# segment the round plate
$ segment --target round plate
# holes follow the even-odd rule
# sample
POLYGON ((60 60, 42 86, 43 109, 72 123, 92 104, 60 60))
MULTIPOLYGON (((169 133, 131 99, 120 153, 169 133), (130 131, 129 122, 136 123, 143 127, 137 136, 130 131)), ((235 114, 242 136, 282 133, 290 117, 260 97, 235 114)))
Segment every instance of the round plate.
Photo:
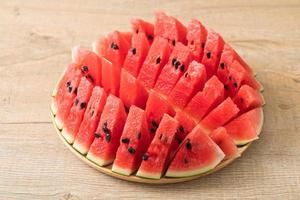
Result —
MULTIPOLYGON (((159 180, 143 178, 135 176, 135 174, 128 176, 122 175, 111 171, 111 165, 103 167, 100 166, 96 164, 88 159, 83 155, 73 148, 74 147, 65 140, 55 122, 55 116, 51 110, 52 121, 55 129, 59 137, 62 141, 71 151, 74 154, 84 162, 93 168, 105 174, 124 180, 134 182, 144 183, 151 184, 162 184, 175 183, 189 181, 215 172, 221 169, 229 164, 235 160, 237 158, 235 158, 224 160, 220 163, 212 170, 208 171, 208 172, 193 176, 180 178, 175 178, 163 177, 159 180)), ((240 155, 250 146, 252 142, 251 142, 239 148, 238 148, 240 155)), ((53 97, 52 100, 53 102, 53 97)))

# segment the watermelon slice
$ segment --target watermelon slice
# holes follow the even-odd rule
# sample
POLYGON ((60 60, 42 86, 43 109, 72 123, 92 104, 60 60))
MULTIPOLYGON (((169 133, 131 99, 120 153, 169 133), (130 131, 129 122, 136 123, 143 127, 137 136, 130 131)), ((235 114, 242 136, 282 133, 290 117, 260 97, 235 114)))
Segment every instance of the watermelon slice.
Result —
POLYGON ((226 130, 224 127, 220 127, 216 129, 210 134, 211 139, 219 146, 224 153, 225 155, 225 159, 234 158, 239 157, 240 155, 236 146, 233 139, 228 135, 226 130))
POLYGON ((187 27, 187 35, 186 37, 188 42, 188 46, 191 50, 193 54, 194 60, 200 62, 203 56, 203 52, 206 40, 207 35, 207 31, 205 27, 203 26, 201 22, 196 19, 192 19, 189 23, 187 27))
POLYGON ((175 18, 171 16, 169 16, 162 12, 156 12, 155 16, 156 18, 154 28, 154 35, 156 36, 160 36, 166 39, 174 46, 175 46, 177 42, 182 42, 180 43, 186 44, 186 36, 187 30, 185 26, 175 18))
POLYGON ((179 125, 177 121, 165 113, 158 128, 156 134, 149 147, 147 151, 142 158, 143 160, 139 169, 137 173, 137 176, 148 178, 156 179, 160 179, 167 165, 171 155, 174 148, 175 141, 175 136, 179 125))
POLYGON ((186 107, 185 106, 184 111, 192 117, 198 122, 208 113, 220 103, 221 103, 224 98, 224 87, 222 83, 220 82, 216 76, 213 76, 206 82, 203 91, 198 92, 190 101, 186 107))
POLYGON ((94 139, 94 132, 95 132, 104 106, 106 101, 107 96, 103 89, 98 86, 94 87, 94 88, 85 112, 84 117, 77 134, 74 142, 73 147, 82 154, 86 154, 88 152, 89 148, 92 143, 94 139))
POLYGON ((145 108, 146 103, 148 96, 148 94, 146 90, 134 76, 129 73, 124 69, 122 69, 120 86, 120 90, 119 95, 120 93, 120 98, 128 109, 131 105, 135 105, 141 108, 145 108))
POLYGON ((78 46, 77 46, 72 49, 72 61, 80 65, 80 69, 81 69, 83 75, 96 85, 100 86, 101 84, 101 60, 99 56, 98 58, 98 55, 91 51, 85 48, 78 46))
POLYGON ((263 105, 264 104, 264 100, 262 95, 261 94, 261 93, 247 85, 242 85, 237 93, 233 99, 234 103, 239 107, 241 113, 242 113, 249 110, 263 105))
POLYGON ((205 67, 201 64, 195 61, 194 61, 192 62, 191 62, 187 70, 184 75, 179 80, 175 86, 172 90, 168 98, 170 102, 173 106, 178 108, 183 109, 185 106, 195 94, 197 91, 202 90, 203 86, 206 81, 206 74, 205 67))
POLYGON ((184 177, 193 176, 199 174, 204 173, 214 168, 222 161, 225 156, 221 149, 217 146, 207 134, 203 133, 200 127, 196 126, 192 131, 186 138, 179 147, 177 152, 166 173, 166 177, 184 177))
POLYGON ((208 114, 199 124, 199 126, 204 130, 202 131, 208 134, 213 130, 225 124, 235 117, 238 113, 239 111, 238 107, 234 103, 230 97, 229 97, 226 99, 219 105, 208 114))
POLYGON ((104 166, 112 163, 115 158, 116 152, 118 148, 119 144, 120 137, 125 123, 126 117, 126 113, 124 109, 124 105, 120 99, 112 95, 109 95, 105 105, 95 134, 95 138, 91 146, 87 155, 87 158, 92 161, 101 166, 104 166))
POLYGON ((146 57, 150 46, 147 38, 145 34, 146 33, 140 32, 138 34, 134 34, 132 38, 132 44, 131 48, 128 52, 124 62, 123 67, 134 76, 137 77, 137 76, 142 65, 146 57))
POLYGON ((261 131, 263 122, 263 111, 261 107, 258 107, 243 114, 238 117, 225 126, 227 132, 234 141, 236 145, 244 145, 254 140, 258 139, 258 136, 261 131))
POLYGON ((132 30, 134 33, 138 33, 142 32, 145 33, 146 37, 147 37, 150 44, 153 42, 154 36, 154 25, 146 21, 141 19, 135 19, 137 18, 133 19, 132 18, 131 23, 132 30))
POLYGON ((60 129, 62 129, 65 122, 69 114, 71 108, 73 104, 73 101, 77 93, 77 90, 82 74, 80 70, 76 68, 77 65, 72 64, 69 66, 70 70, 69 71, 68 69, 66 74, 60 82, 57 91, 54 101, 54 106, 52 106, 57 108, 52 110, 56 110, 56 115, 55 120, 56 126, 60 129))
POLYGON ((167 100, 154 91, 150 91, 146 106, 146 111, 145 109, 149 130, 150 130, 151 140, 154 136, 154 134, 155 134, 159 124, 165 112, 166 113, 170 115, 173 116, 175 115, 175 111, 173 110, 172 106, 170 106, 167 100))
POLYGON ((117 68, 113 66, 111 62, 104 58, 102 58, 102 84, 105 91, 105 92, 110 93, 116 95, 118 95, 120 84, 120 69, 117 68))
POLYGON ((186 112, 181 111, 177 111, 175 117, 175 118, 179 123, 179 127, 177 133, 176 138, 180 144, 183 140, 184 140, 187 134, 191 132, 194 127, 196 126, 196 122, 185 113, 186 112))
POLYGON ((62 131, 62 134, 67 141, 71 144, 73 143, 80 126, 82 120, 88 103, 92 92, 93 86, 93 85, 87 78, 83 77, 82 77, 79 84, 78 89, 77 95, 74 101, 73 105, 67 118, 64 124, 64 127, 62 131))
POLYGON ((142 160, 142 156, 146 151, 149 145, 150 141, 149 134, 146 121, 146 116, 144 110, 141 109, 133 105, 130 108, 128 115, 121 138, 120 143, 112 169, 112 171, 125 175, 129 175, 137 170, 142 160))
POLYGON ((207 38, 204 49, 204 55, 202 59, 201 63, 205 65, 208 78, 209 77, 210 77, 216 73, 221 55, 224 44, 223 38, 217 33, 211 30, 209 32, 208 30, 207 38))
POLYGON ((185 72, 186 71, 189 64, 192 60, 192 55, 190 49, 186 46, 179 42, 177 42, 170 56, 168 63, 163 68, 160 75, 159 76, 155 85, 154 89, 164 95, 168 96, 175 85, 179 79, 185 72))
POLYGON ((161 37, 155 37, 155 38, 150 48, 147 56, 140 70, 138 77, 139 81, 146 87, 148 88, 152 88, 156 82, 157 78, 160 73, 162 68, 167 62, 169 58, 169 56, 171 52, 171 48, 167 40, 161 37))

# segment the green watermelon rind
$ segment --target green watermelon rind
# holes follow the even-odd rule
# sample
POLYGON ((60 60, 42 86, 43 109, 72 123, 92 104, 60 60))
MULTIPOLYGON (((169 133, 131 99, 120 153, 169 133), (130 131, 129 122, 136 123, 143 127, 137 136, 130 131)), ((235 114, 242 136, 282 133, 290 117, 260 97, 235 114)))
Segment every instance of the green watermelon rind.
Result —
POLYGON ((100 156, 93 155, 93 153, 89 152, 88 152, 87 156, 85 157, 89 160, 98 165, 102 167, 106 166, 110 164, 114 161, 114 159, 110 160, 105 160, 99 157, 100 156))
POLYGON ((69 144, 73 144, 74 140, 75 140, 75 136, 70 133, 69 133, 67 129, 63 128, 61 132, 62 135, 69 144))
POLYGON ((120 167, 114 164, 113 165, 111 170, 116 173, 119 174, 126 176, 130 176, 133 172, 129 169, 123 168, 125 167, 120 167))
POLYGON ((157 179, 155 180, 161 179, 161 174, 160 172, 154 173, 147 172, 140 170, 139 170, 136 175, 137 176, 142 178, 151 179, 157 179))
POLYGON ((88 150, 85 146, 83 146, 78 142, 75 140, 72 146, 73 146, 74 149, 77 150, 80 154, 85 155, 87 154, 88 150))

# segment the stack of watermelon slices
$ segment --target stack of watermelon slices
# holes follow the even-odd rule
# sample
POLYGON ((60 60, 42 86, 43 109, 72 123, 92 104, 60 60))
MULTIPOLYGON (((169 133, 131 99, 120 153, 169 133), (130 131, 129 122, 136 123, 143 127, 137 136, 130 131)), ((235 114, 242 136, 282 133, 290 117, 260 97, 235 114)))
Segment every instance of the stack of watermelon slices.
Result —
POLYGON ((213 169, 225 159, 233 159, 240 155, 239 147, 257 139, 263 125, 263 113, 262 108, 264 101, 262 94, 262 86, 255 78, 252 70, 238 54, 217 32, 207 29, 198 19, 192 19, 186 27, 179 20, 159 11, 153 24, 140 19, 131 20, 132 32, 114 31, 93 43, 93 51, 82 47, 75 47, 72 51, 72 62, 64 72, 53 92, 52 112, 55 117, 55 123, 68 143, 88 159, 100 166, 112 165, 113 172, 128 176, 134 174, 141 177, 156 179, 163 177, 183 177, 197 175, 213 169))

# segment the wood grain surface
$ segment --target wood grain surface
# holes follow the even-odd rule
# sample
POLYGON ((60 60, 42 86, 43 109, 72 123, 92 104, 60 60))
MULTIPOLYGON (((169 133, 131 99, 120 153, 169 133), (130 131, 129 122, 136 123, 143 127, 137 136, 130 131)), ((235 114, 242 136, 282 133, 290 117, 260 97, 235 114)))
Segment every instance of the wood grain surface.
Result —
POLYGON ((300 199, 300 27, 300 0, 230 1, 202 1, 180 0, 150 1, 142 0, 138 1, 128 0, 117 1, 61 0, 46 1, 34 0, 0 0, 0 7, 0 199, 8 200, 15 199, 155 199, 300 199), (253 143, 243 156, 230 165, 216 173, 190 182, 160 186, 154 186, 132 183, 116 179, 98 172, 76 158, 61 142, 52 126, 49 111, 49 97, 55 83, 62 71, 70 61, 70 47, 79 44, 87 46, 101 34, 105 34, 114 29, 129 30, 129 18, 135 16, 153 20, 154 10, 162 10, 181 19, 185 24, 191 17, 197 17, 206 25, 221 33, 228 42, 233 45, 255 70, 265 89, 264 94, 267 104, 264 109, 265 113, 265 123, 259 140, 253 143))

